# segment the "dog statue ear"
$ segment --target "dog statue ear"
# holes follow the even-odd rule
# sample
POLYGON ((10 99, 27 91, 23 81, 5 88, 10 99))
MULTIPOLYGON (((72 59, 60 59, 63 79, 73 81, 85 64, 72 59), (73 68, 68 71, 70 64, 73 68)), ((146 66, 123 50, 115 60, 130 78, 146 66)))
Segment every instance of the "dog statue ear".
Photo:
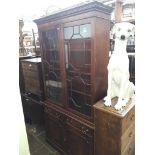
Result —
POLYGON ((135 25, 132 29, 132 34, 135 34, 135 25))
POLYGON ((111 34, 112 38, 114 38, 116 31, 116 26, 114 25, 111 30, 111 34))
POLYGON ((115 34, 116 29, 116 25, 114 25, 111 31, 113 35, 114 34, 115 34))

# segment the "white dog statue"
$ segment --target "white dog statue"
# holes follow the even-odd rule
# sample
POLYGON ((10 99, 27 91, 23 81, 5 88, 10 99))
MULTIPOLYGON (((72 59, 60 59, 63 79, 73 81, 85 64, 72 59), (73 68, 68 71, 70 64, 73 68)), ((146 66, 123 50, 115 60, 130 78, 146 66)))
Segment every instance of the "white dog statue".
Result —
POLYGON ((111 106, 111 99, 115 97, 118 97, 118 100, 115 106, 115 109, 118 110, 122 110, 122 107, 126 106, 126 105, 134 93, 134 85, 133 83, 129 81, 129 60, 128 55, 126 50, 127 42, 128 38, 133 35, 134 35, 134 28, 135 26, 133 24, 125 22, 121 22, 123 23, 116 23, 113 28, 112 31, 112 33, 115 37, 115 44, 113 53, 110 58, 108 66, 108 85, 107 96, 103 99, 105 100, 104 104, 107 106, 111 106))

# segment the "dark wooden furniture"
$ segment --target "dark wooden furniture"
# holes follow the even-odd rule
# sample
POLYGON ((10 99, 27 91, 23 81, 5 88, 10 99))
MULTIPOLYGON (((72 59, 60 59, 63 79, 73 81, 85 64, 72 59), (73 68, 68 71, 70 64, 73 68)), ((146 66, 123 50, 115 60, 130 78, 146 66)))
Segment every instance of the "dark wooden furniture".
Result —
POLYGON ((90 3, 86 3, 57 13, 52 15, 35 20, 38 26, 42 59, 43 75, 44 79, 45 97, 44 106, 45 104, 45 116, 47 140, 63 154, 74 155, 94 155, 94 135, 93 112, 93 104, 105 96, 107 88, 107 66, 109 58, 109 42, 110 20, 110 14, 112 9, 98 2, 92 2, 90 3))
POLYGON ((130 77, 130 81, 134 83, 135 85, 135 54, 131 54, 130 56, 129 54, 129 69, 130 77))
POLYGON ((41 101, 44 99, 43 81, 42 77, 41 58, 39 57, 24 56, 19 58, 19 81, 21 97, 22 102, 23 110, 25 121, 27 123, 33 124, 37 124, 44 125, 44 111, 43 106, 41 101))
POLYGON ((45 115, 46 129, 46 133, 48 142, 52 144, 52 146, 53 146, 59 150, 61 154, 76 155, 93 155, 94 153, 94 125, 86 120, 79 117, 73 113, 71 113, 68 111, 64 109, 60 108, 56 106, 51 106, 50 104, 46 104, 45 107, 45 115))
POLYGON ((105 107, 102 101, 97 102, 94 106, 95 115, 94 113, 95 126, 95 155, 134 155, 135 151, 135 110, 134 101, 130 101, 124 109, 120 111, 116 111, 113 106, 115 105, 117 99, 115 99, 114 98, 112 107, 105 107))
POLYGON ((19 84, 20 92, 24 92, 25 90, 24 77, 22 67, 21 61, 25 59, 33 58, 30 56, 20 56, 19 59, 19 84))
POLYGON ((23 111, 26 124, 27 123, 33 124, 37 124, 44 125, 44 110, 42 102, 38 97, 31 94, 29 94, 21 93, 21 97, 22 101, 23 111))
POLYGON ((23 76, 24 76, 25 92, 27 93, 31 93, 38 96, 38 97, 43 98, 44 93, 43 84, 42 73, 41 62, 41 58, 30 58, 32 59, 27 59, 21 60, 23 76))

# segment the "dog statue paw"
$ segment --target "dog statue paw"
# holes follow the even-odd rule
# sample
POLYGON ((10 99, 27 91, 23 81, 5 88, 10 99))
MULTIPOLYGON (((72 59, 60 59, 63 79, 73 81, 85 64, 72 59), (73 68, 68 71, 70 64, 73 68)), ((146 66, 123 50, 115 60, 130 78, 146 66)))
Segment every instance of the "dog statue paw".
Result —
POLYGON ((118 110, 122 110, 123 107, 125 107, 129 100, 130 99, 120 99, 122 100, 118 100, 117 104, 115 105, 115 109, 118 110))
POLYGON ((119 103, 118 102, 115 106, 115 109, 118 110, 122 110, 122 105, 119 103))
POLYGON ((104 100, 104 102, 105 100, 104 105, 110 107, 111 105, 111 99, 110 99, 107 97, 105 97, 104 100))
POLYGON ((125 107, 129 100, 130 99, 123 99, 122 102, 122 107, 125 107))

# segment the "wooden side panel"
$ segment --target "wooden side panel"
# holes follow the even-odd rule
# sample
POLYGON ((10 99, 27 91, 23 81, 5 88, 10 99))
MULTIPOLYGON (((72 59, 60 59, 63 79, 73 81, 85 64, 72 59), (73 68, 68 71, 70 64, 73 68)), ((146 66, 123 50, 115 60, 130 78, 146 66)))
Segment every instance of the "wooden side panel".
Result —
POLYGON ((94 116, 95 122, 95 140, 94 144, 95 150, 95 155, 119 155, 119 146, 120 144, 119 139, 121 130, 120 127, 120 123, 119 119, 118 119, 113 116, 107 114, 102 111, 95 109, 95 118, 94 116))
POLYGON ((95 93, 95 102, 103 98, 106 94, 107 88, 108 74, 107 67, 109 59, 109 51, 110 45, 109 38, 110 26, 110 22, 109 20, 99 19, 101 18, 96 18, 95 27, 94 45, 95 51, 94 57, 95 61, 95 81, 94 85, 95 93))

